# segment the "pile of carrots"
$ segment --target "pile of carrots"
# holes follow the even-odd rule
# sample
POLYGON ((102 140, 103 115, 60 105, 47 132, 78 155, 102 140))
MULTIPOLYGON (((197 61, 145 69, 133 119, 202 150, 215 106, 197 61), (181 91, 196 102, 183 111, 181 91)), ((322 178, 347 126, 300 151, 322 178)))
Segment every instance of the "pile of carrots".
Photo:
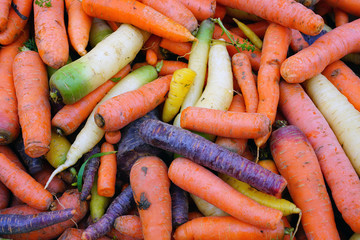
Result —
POLYGON ((77 239, 85 240, 106 239, 146 240, 241 239, 360 240, 360 20, 360 0, 276 0, 270 1, 250 0, 1 0, 0 7, 0 239, 26 239, 30 240, 77 239))

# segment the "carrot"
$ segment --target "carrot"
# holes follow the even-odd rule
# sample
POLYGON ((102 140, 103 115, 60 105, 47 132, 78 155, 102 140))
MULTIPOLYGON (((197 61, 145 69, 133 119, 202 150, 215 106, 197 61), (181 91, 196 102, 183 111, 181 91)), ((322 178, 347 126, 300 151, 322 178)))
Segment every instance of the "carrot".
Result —
POLYGON ((271 22, 276 23, 285 27, 296 29, 306 34, 311 35, 317 35, 322 29, 324 25, 324 21, 321 16, 317 15, 311 10, 307 8, 303 5, 293 0, 290 1, 286 0, 277 0, 268 5, 268 2, 258 0, 254 1, 226 0, 218 0, 219 3, 227 6, 235 8, 240 9, 249 13, 254 14, 262 18, 271 22))
POLYGON ((133 166, 130 173, 130 184, 133 190, 134 199, 136 203, 139 212, 143 233, 144 239, 171 239, 172 227, 170 186, 170 181, 167 172, 167 167, 163 161, 159 158, 154 156, 148 156, 139 159, 133 166))
POLYGON ((162 38, 156 35, 152 34, 151 34, 149 38, 144 44, 142 49, 145 50, 152 49, 155 53, 157 57, 158 60, 160 60, 164 59, 164 55, 161 51, 160 46, 159 46, 162 39, 162 38))
MULTIPOLYGON (((66 190, 66 186, 64 182, 61 178, 57 177, 56 177, 50 182, 48 187, 47 189, 50 193, 54 195, 58 194, 62 194, 66 190)), ((38 172, 34 174, 33 173, 33 178, 42 185, 45 186, 45 185, 51 174, 53 170, 53 168, 48 164, 46 164, 43 168, 43 169, 38 172)))
POLYGON ((33 158, 41 156, 48 152, 51 139, 51 120, 50 103, 48 97, 49 95, 47 74, 45 66, 37 52, 28 50, 19 53, 16 56, 13 63, 13 70, 14 82, 18 106, 18 112, 20 124, 24 141, 25 149, 26 154, 33 158))
POLYGON ((314 12, 319 15, 323 17, 324 16, 329 13, 333 11, 333 8, 325 1, 319 1, 315 6, 314 12))
POLYGON ((108 25, 109 25, 112 30, 112 31, 116 31, 120 26, 122 23, 121 23, 114 21, 106 21, 108 25))
POLYGON ((174 184, 171 184, 170 189, 171 198, 172 214, 172 225, 174 229, 186 222, 188 221, 189 207, 189 194, 185 191, 174 184))
POLYGON ((9 190, 17 197, 22 201, 31 206, 40 210, 45 210, 49 208, 53 200, 52 194, 48 191, 43 188, 43 186, 34 179, 27 173, 19 168, 16 164, 9 160, 4 154, 0 153, 0 179, 9 190))
MULTIPOLYGON (((98 171, 98 175, 97 190, 99 195, 101 196, 108 197, 112 197, 115 193, 116 168, 116 157, 115 152, 114 154, 110 154, 106 155, 100 157, 100 166, 98 171)), ((104 142, 101 146, 101 152, 110 152, 114 151, 114 147, 111 143, 104 142)))
POLYGON ((98 171, 100 164, 100 158, 99 156, 95 156, 95 154, 99 154, 101 152, 101 148, 100 144, 95 145, 90 151, 85 154, 84 157, 87 161, 85 167, 84 166, 83 176, 77 176, 78 184, 78 190, 81 191, 80 200, 83 201, 87 200, 92 189, 93 183, 94 185, 96 175, 98 171), (82 187, 79 181, 82 177, 83 177, 84 183, 82 187))
POLYGON ((150 83, 146 84, 138 89, 114 97, 101 104, 97 109, 94 116, 95 122, 98 126, 106 131, 112 131, 121 129, 129 123, 143 116, 148 112, 152 110, 165 100, 165 96, 169 89, 171 78, 172 80, 172 75, 167 75, 157 79, 150 83))
POLYGON ((103 0, 99 1, 91 0, 84 0, 82 3, 83 10, 90 16, 101 18, 101 19, 131 24, 144 30, 159 36, 172 40, 182 42, 195 41, 196 39, 186 28, 152 8, 137 1, 133 0, 128 1, 122 0, 121 1, 115 0, 103 0))
POLYGON ((131 69, 130 64, 128 64, 111 78, 103 84, 97 88, 80 100, 74 104, 66 105, 53 117, 51 122, 53 127, 57 128, 57 132, 63 135, 68 135, 72 133, 84 122, 96 105, 116 83, 124 77, 129 73, 131 69))
MULTIPOLYGON (((264 39, 264 43, 262 51, 260 66, 257 79, 259 98, 259 102, 257 112, 265 114, 273 124, 275 119, 279 97, 279 91, 280 69, 281 64, 286 58, 291 39, 291 33, 290 29, 274 23, 269 25, 266 31, 264 39)), ((255 139, 256 146, 260 147, 264 146, 270 136, 270 133, 263 137, 255 139)))
POLYGON ((246 112, 251 113, 255 113, 257 110, 259 98, 257 88, 257 84, 252 73, 251 69, 251 65, 249 59, 246 54, 242 53, 237 53, 232 56, 232 69, 236 80, 241 90, 241 92, 244 97, 245 104, 246 108, 246 112))
POLYGON ((334 8, 338 8, 341 9, 345 12, 349 13, 356 16, 360 16, 360 7, 359 5, 360 1, 356 0, 345 0, 341 1, 331 0, 324 0, 324 3, 326 3, 330 6, 334 8))
POLYGON ((51 136, 50 149, 44 156, 47 161, 52 167, 56 168, 61 165, 66 161, 66 156, 71 146, 71 145, 70 141, 64 136, 57 133, 53 127, 51 131, 51 136))
MULTIPOLYGON (((65 230, 57 240, 81 240, 81 236, 84 230, 83 229, 73 228, 69 228, 65 230)), ((111 239, 105 236, 104 236, 99 238, 97 239, 99 240, 109 240, 111 239)))
POLYGON ((155 66, 157 62, 158 61, 157 56, 154 50, 152 49, 147 49, 146 52, 146 62, 150 65, 151 65, 155 66))
POLYGON ((143 239, 143 234, 141 221, 139 216, 135 215, 124 215, 116 218, 114 224, 114 228, 122 234, 130 236, 135 238, 142 239, 143 239))
POLYGON ((233 18, 233 19, 237 25, 251 42, 259 49, 263 48, 262 47, 262 41, 247 25, 241 22, 235 18, 233 18))
POLYGON ((49 66, 53 68, 58 69, 67 63, 69 55, 69 45, 66 30, 64 19, 64 0, 51 0, 51 6, 39 6, 35 0, 33 5, 34 11, 34 23, 35 39, 39 54, 44 63, 49 66))
POLYGON ((305 48, 309 46, 309 45, 305 40, 301 33, 297 30, 293 29, 291 29, 291 40, 290 45, 291 49, 295 52, 298 52, 305 48))
POLYGON ((81 2, 77 0, 65 0, 65 4, 68 16, 68 33, 70 42, 72 46, 80 56, 84 56, 87 52, 86 48, 88 44, 89 39, 89 35, 92 23, 92 18, 86 14, 82 9, 81 2))
POLYGON ((309 239, 340 239, 336 226, 332 207, 317 157, 312 147, 303 132, 295 126, 289 125, 275 130, 272 134, 270 142, 270 147, 272 155, 280 173, 288 182, 288 189, 294 202, 301 210, 303 215, 301 221, 306 234, 309 239), (302 171, 298 172, 300 168, 302 171))
POLYGON ((335 22, 335 26, 338 27, 344 24, 349 22, 349 15, 347 13, 342 10, 338 8, 335 8, 334 11, 335 22))
POLYGON ((339 142, 329 124, 310 98, 299 84, 291 84, 281 81, 280 84, 280 95, 279 106, 289 123, 297 126, 304 132, 314 149, 316 154, 326 181, 331 191, 334 201, 342 216, 349 226, 355 231, 360 231, 359 211, 360 207, 359 197, 360 189, 360 181, 350 161, 339 142))
POLYGON ((7 158, 16 164, 21 170, 26 171, 25 167, 24 166, 16 154, 10 147, 9 145, 0 145, 0 153, 4 154, 7 158))
POLYGON ((240 9, 234 8, 227 6, 225 6, 226 10, 226 14, 228 17, 235 18, 239 20, 249 21, 256 22, 262 21, 263 19, 253 14, 247 12, 240 9))
POLYGON ((228 213, 239 220, 261 228, 266 228, 275 229, 282 216, 281 211, 269 208, 261 205, 232 188, 215 175, 203 167, 185 158, 177 158, 170 164, 168 175, 172 182, 184 190, 205 200, 228 213), (226 194, 226 198, 222 197, 226 194))
POLYGON ((32 8, 32 5, 33 1, 31 0, 13 0, 11 4, 12 6, 9 11, 9 13, 7 17, 9 19, 5 30, 4 31, 0 31, 0 44, 3 45, 8 45, 12 43, 18 38, 19 38, 23 31, 27 22, 28 22, 32 8))
POLYGON ((218 18, 222 20, 223 20, 226 15, 226 7, 220 4, 216 3, 215 13, 214 14, 213 18, 218 18))
POLYGON ((348 53, 355 52, 360 50, 360 34, 358 30, 360 26, 360 18, 351 22, 338 27, 323 35, 307 48, 291 56, 284 61, 281 66, 281 75, 288 83, 300 83, 322 72, 326 66, 348 54, 348 53), (326 46, 335 44, 336 47, 331 47, 329 48, 326 46))
POLYGON ((101 19, 97 18, 92 18, 92 22, 89 34, 89 44, 91 48, 93 48, 101 41, 106 37, 112 33, 113 33, 113 30, 112 30, 107 22, 101 19))
MULTIPOLYGON (((265 34, 266 30, 269 25, 269 22, 264 20, 253 23, 247 24, 247 27, 253 32, 260 38, 263 38, 265 34)), ((245 38, 246 38, 246 36, 242 30, 237 27, 233 27, 229 29, 229 30, 240 37, 245 38)))
POLYGON ((193 212, 189 212, 188 216, 189 220, 190 221, 196 218, 203 217, 205 216, 203 215, 199 212, 195 211, 191 211, 193 212))
POLYGON ((284 235, 284 224, 282 221, 276 224, 276 228, 272 230, 268 229, 260 228, 249 224, 230 216, 225 216, 221 217, 200 217, 190 221, 184 224, 177 229, 174 234, 174 240, 198 239, 202 239, 213 240, 220 239, 235 240, 242 239, 263 240, 282 239, 284 235))
POLYGON ((169 51, 180 56, 180 57, 184 57, 185 59, 189 60, 189 53, 191 52, 192 44, 187 42, 178 42, 172 41, 168 39, 164 38, 162 38, 160 43, 159 45, 160 47, 169 51))
POLYGON ((11 3, 13 1, 9 0, 2 0, 0 3, 0 32, 2 32, 6 29, 8 21, 8 17, 10 9, 11 3))
POLYGON ((23 46, 23 43, 27 41, 29 34, 29 28, 26 26, 23 32, 16 41, 6 46, 2 46, 0 53, 0 74, 2 77, 0 83, 0 102, 3 103, 0 109, 0 145, 12 143, 19 135, 20 131, 19 117, 18 116, 16 95, 15 90, 13 78, 13 61, 15 57, 19 51, 19 47, 23 46))
POLYGON ((105 132, 105 135, 104 135, 106 142, 110 143, 111 144, 117 144, 121 139, 121 131, 119 130, 115 131, 109 131, 105 132))
POLYGON ((11 194, 10 192, 3 183, 0 182, 0 210, 6 208, 8 207, 6 206, 8 206, 10 202, 10 198, 11 194))
POLYGON ((274 161, 273 160, 265 159, 263 160, 261 160, 257 163, 261 166, 277 174, 279 174, 279 173, 274 161))
POLYGON ((197 19, 200 21, 213 17, 215 13, 216 3, 216 1, 214 0, 178 0, 181 2, 195 15, 196 19, 197 19))
POLYGON ((327 66, 322 73, 348 100, 359 112, 360 110, 360 98, 358 94, 360 90, 360 78, 343 62, 339 60, 327 66))
POLYGON ((159 68, 160 68, 159 75, 160 76, 164 76, 172 74, 177 70, 180 69, 189 67, 188 66, 188 64, 184 62, 171 60, 160 60, 162 61, 158 62, 156 67, 159 68))

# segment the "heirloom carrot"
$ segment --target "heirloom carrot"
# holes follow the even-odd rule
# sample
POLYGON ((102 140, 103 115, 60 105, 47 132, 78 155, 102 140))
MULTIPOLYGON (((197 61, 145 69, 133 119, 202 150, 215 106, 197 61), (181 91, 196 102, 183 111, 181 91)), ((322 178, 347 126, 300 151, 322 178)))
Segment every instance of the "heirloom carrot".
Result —
POLYGON ((114 224, 114 228, 122 234, 130 236, 139 239, 143 239, 143 234, 141 221, 139 216, 135 215, 124 215, 116 218, 114 224))
POLYGON ((155 53, 157 57, 158 60, 160 60, 164 59, 164 56, 159 46, 162 39, 162 38, 156 35, 152 34, 151 34, 147 41, 144 44, 142 49, 145 50, 152 49, 155 53))
MULTIPOLYGON (((265 34, 266 30, 269 25, 269 22, 264 20, 258 22, 247 24, 247 27, 253 32, 260 38, 263 38, 265 34)), ((240 37, 245 38, 246 38, 246 36, 242 30, 237 27, 233 27, 229 29, 229 30, 240 37)))
MULTIPOLYGON (((115 193, 115 189, 116 175, 117 169, 116 154, 114 153, 112 154, 105 155, 100 157, 100 165, 98 170, 98 174, 97 189, 98 195, 106 197, 112 197, 115 193)), ((114 151, 114 147, 111 143, 104 142, 101 146, 101 151, 102 153, 106 152, 110 152, 114 151)))
POLYGON ((158 60, 157 57, 157 55, 153 49, 147 49, 146 52, 146 62, 150 65, 155 66, 158 60))
POLYGON ((261 49, 262 47, 262 40, 246 25, 235 18, 233 18, 233 20, 246 36, 258 49, 261 49))
POLYGON ((342 10, 338 8, 335 8, 334 11, 335 22, 335 26, 338 27, 344 24, 349 22, 349 16, 347 12, 345 12, 342 10))

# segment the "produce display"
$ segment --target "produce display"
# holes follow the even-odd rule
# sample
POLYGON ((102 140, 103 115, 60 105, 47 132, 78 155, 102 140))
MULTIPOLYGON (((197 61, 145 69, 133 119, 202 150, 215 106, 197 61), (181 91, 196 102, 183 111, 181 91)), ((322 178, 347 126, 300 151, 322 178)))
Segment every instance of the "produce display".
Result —
POLYGON ((355 240, 360 238, 360 0, 117 0, 0 0, 0 240, 94 240, 99 239, 132 240, 355 240))

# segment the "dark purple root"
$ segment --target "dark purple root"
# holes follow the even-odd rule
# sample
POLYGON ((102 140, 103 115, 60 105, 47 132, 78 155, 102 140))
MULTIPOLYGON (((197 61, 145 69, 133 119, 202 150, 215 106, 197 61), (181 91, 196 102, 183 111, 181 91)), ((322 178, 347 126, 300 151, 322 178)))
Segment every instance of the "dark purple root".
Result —
POLYGON ((30 174, 32 175, 42 170, 43 168, 43 157, 33 158, 29 156, 25 153, 25 148, 22 136, 20 135, 16 140, 14 143, 15 150, 18 154, 19 155, 21 160, 24 164, 30 174))
MULTIPOLYGON (((86 165, 84 171, 84 178, 83 185, 81 193, 80 198, 81 201, 85 201, 89 195, 94 182, 95 176, 99 167, 100 163, 100 157, 90 158, 86 165)), ((85 154, 84 159, 84 161, 93 155, 97 153, 100 153, 101 149, 98 143, 92 150, 85 154)))
POLYGON ((314 36, 307 35, 303 33, 301 33, 305 40, 309 45, 313 44, 315 41, 323 35, 327 33, 327 31, 326 30, 322 30, 318 35, 314 36))
POLYGON ((188 197, 188 193, 179 187, 174 184, 171 184, 170 190, 172 202, 172 223, 174 228, 175 228, 187 222, 188 220, 189 204, 188 197))

